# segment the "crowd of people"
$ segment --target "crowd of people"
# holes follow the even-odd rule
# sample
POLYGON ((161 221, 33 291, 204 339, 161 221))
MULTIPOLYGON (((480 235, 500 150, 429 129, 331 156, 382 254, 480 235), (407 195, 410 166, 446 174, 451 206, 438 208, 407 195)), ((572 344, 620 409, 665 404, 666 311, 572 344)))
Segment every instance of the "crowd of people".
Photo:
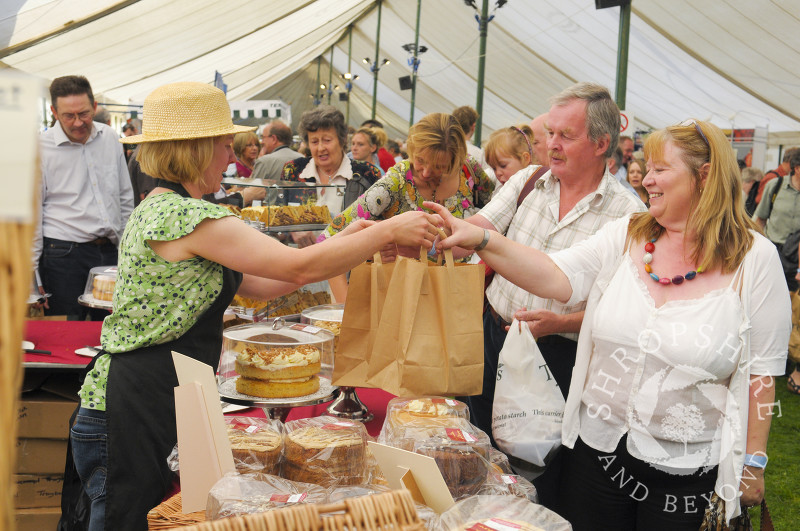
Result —
MULTIPOLYGON (((789 292, 797 289, 800 272, 782 265, 779 254, 800 228, 800 149, 787 150, 778 169, 765 173, 739 166, 725 134, 709 122, 690 120, 652 132, 638 149, 633 137, 620 136, 620 112, 605 86, 580 82, 551 97, 549 110, 526 124, 512 124, 493 132, 482 149, 470 143, 478 116, 469 106, 425 116, 410 128, 406 141, 392 140, 374 119, 351 131, 341 112, 324 104, 302 114, 298 123, 301 145, 295 146, 292 129, 280 119, 264 124, 260 139, 253 128, 233 125, 224 93, 203 83, 174 83, 155 90, 145 100, 142 130, 128 129, 122 139, 110 126, 92 121, 97 107, 88 80, 77 75, 55 79, 50 88, 54 125, 41 135, 42 207, 34 243, 34 269, 49 297, 47 312, 83 320, 87 312, 77 302, 92 266, 119 264, 113 312, 103 323, 102 351, 92 362, 80 393, 81 403, 71 430, 69 463, 81 481, 71 487, 90 496, 90 529, 138 529, 170 485, 166 459, 176 440, 172 391, 177 382, 168 354, 179 349, 216 368, 220 353, 222 313, 236 292, 265 300, 327 278, 336 301, 346 301, 348 271, 380 251, 383 260, 452 248, 458 261, 484 261, 488 272, 483 315, 484 368, 482 393, 462 399, 468 404, 472 423, 490 435, 499 355, 512 320, 527 324, 566 402, 562 448, 542 468, 510 455, 513 469, 535 482, 541 503, 565 516, 576 529, 596 529, 599 520, 609 529, 698 529, 709 500, 721 500, 719 510, 729 519, 762 499, 770 416, 759 414, 774 402, 774 377, 784 375, 791 319, 789 292), (250 228, 216 203, 237 194, 240 206, 266 197, 265 187, 224 188, 222 175, 318 185, 288 189, 284 201, 326 205, 334 220, 321 232, 293 232, 284 243, 250 228), (123 145, 136 145, 127 162, 123 145)), ((789 372, 789 389, 800 394, 800 372, 789 372)))

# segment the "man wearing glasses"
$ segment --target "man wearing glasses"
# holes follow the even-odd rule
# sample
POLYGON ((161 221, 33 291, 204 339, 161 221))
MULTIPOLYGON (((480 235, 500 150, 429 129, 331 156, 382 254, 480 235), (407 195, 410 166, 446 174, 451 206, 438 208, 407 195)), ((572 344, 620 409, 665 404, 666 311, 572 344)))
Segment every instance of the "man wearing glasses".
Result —
POLYGON ((292 132, 289 126, 281 120, 276 119, 265 125, 262 132, 262 151, 263 155, 256 160, 251 178, 281 180, 284 163, 304 156, 300 153, 293 150, 289 147, 292 142, 292 132))
MULTIPOLYGON (((116 132, 110 126, 92 121, 97 107, 89 81, 84 76, 64 76, 54 80, 50 86, 51 110, 55 119, 54 125, 40 135, 40 151, 42 176, 41 207, 37 221, 33 250, 33 266, 41 292, 52 294, 45 304, 46 315, 66 315, 70 319, 85 319, 89 309, 78 304, 78 298, 83 292, 91 267, 116 265, 118 244, 133 206, 133 194, 122 148, 116 132)), ((109 313, 101 310, 92 310, 92 318, 99 320, 109 313)))

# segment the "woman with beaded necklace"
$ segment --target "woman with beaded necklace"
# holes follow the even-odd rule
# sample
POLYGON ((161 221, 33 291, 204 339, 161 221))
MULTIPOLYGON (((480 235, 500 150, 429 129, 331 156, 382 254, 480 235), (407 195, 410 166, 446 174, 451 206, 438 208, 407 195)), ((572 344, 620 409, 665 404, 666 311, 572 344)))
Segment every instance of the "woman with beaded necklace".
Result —
POLYGON ((726 521, 763 499, 767 441, 774 398, 774 377, 784 373, 790 327, 790 306, 780 262, 774 248, 744 212, 738 166, 725 135, 710 123, 691 120, 651 133, 644 146, 648 172, 642 181, 650 197, 649 211, 610 222, 589 239, 550 256, 453 218, 444 207, 425 203, 444 218, 451 235, 440 243, 441 248, 460 246, 478 251, 482 259, 502 275, 535 295, 571 304, 587 301, 562 429, 563 445, 568 447, 561 484, 559 512, 571 522, 575 530, 598 529, 698 530, 707 505, 711 515, 726 521))

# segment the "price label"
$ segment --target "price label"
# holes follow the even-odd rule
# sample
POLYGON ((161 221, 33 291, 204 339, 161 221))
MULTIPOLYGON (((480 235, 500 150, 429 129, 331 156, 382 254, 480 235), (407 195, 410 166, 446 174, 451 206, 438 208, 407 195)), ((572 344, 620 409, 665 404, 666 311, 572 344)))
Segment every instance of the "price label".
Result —
POLYGON ((468 531, 515 531, 521 529, 521 525, 509 521, 496 518, 492 518, 468 527, 468 531))
POLYGON ((240 431, 243 431, 248 433, 253 434, 259 431, 260 429, 259 427, 254 425, 246 424, 239 422, 234 422, 230 424, 234 428, 240 431))
POLYGON ((476 442, 477 438, 470 434, 460 429, 446 428, 447 435, 451 440, 461 442, 476 442))
POLYGON ((294 324, 289 327, 290 329, 298 331, 302 331, 314 334, 319 332, 323 329, 318 327, 307 324, 294 324))
POLYGON ((274 494, 270 497, 269 501, 273 502, 282 503, 297 503, 304 500, 307 496, 307 493, 301 493, 292 495, 284 494, 274 494))
POLYGON ((518 482, 514 476, 506 475, 502 475, 501 477, 503 482, 506 484, 514 484, 518 482))
POLYGON ((339 430, 351 428, 353 427, 353 425, 348 423, 340 422, 336 422, 338 423, 332 423, 324 425, 321 427, 322 429, 333 430, 339 430))

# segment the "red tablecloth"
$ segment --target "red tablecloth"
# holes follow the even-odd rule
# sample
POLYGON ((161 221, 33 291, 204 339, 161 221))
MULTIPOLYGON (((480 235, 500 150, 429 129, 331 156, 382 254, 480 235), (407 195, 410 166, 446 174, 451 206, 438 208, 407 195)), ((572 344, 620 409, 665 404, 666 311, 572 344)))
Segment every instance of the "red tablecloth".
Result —
MULTIPOLYGON (((43 321, 31 320, 26 323, 25 339, 34 343, 36 349, 49 350, 52 355, 26 354, 25 359, 26 363, 49 363, 69 365, 87 365, 91 358, 74 354, 76 350, 87 345, 98 346, 102 322, 96 321, 43 321)), ((365 425, 370 435, 377 436, 383 424, 387 403, 394 396, 379 389, 364 389, 359 388, 357 392, 360 399, 374 415, 374 419, 365 425)), ((329 403, 319 404, 320 405, 294 408, 289 414, 287 420, 316 417, 325 414, 329 403)), ((231 415, 264 417, 263 411, 257 407, 230 414, 231 415)))
POLYGON ((98 321, 58 321, 28 320, 26 324, 25 340, 33 342, 36 349, 51 351, 51 355, 26 354, 24 362, 52 363, 70 365, 87 365, 92 358, 75 354, 75 350, 85 347, 86 345, 95 346, 99 345, 102 322, 98 321))

